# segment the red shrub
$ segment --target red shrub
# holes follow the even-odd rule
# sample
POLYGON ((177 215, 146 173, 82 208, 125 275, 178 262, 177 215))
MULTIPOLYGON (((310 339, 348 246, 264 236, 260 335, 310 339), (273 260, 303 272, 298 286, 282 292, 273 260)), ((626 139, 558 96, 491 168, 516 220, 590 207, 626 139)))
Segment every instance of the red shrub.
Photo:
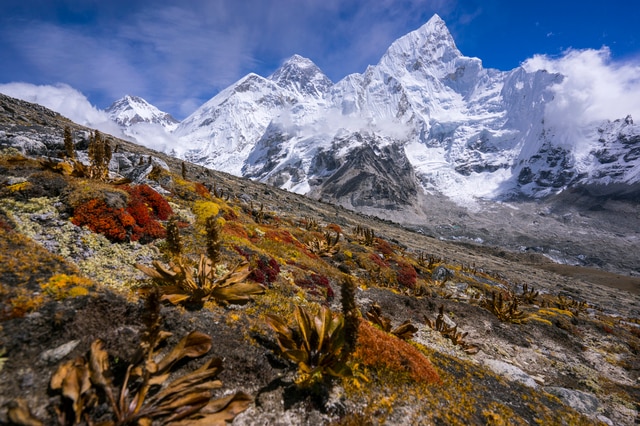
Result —
POLYGON ((248 235, 244 227, 240 223, 234 222, 226 221, 222 229, 225 234, 239 237, 244 239, 248 239, 248 235))
POLYGON ((429 383, 442 383, 441 379, 432 364, 421 352, 410 344, 375 327, 366 321, 360 320, 356 350, 354 355, 363 365, 377 369, 388 370, 406 374, 416 382, 429 383))
POLYGON ((130 194, 129 206, 141 203, 151 209, 151 217, 158 220, 166 220, 174 213, 166 200, 157 192, 147 185, 144 184, 131 187, 127 185, 124 189, 130 194))
POLYGON ((383 268, 388 268, 389 266, 389 264, 383 259, 378 255, 374 253, 370 253, 369 257, 374 263, 383 268))
POLYGON ((391 245, 386 241, 382 239, 378 238, 376 238, 375 242, 377 250, 381 253, 386 256, 391 256, 394 252, 394 251, 391 245))
POLYGON ((234 248, 239 254, 249 261, 254 268, 248 278, 259 283, 267 285, 275 281, 280 271, 280 267, 277 261, 273 258, 257 254, 249 249, 235 245, 234 248))
POLYGON ((166 235, 166 230, 157 220, 167 220, 173 212, 169 204, 162 196, 147 185, 139 185, 125 188, 130 195, 127 211, 136 221, 136 225, 131 236, 132 241, 140 240, 143 244, 158 238, 164 238, 166 235))
POLYGON ((167 201, 158 193, 146 185, 130 186, 123 187, 130 195, 126 210, 111 208, 102 199, 93 199, 81 204, 74 209, 73 223, 79 226, 87 225, 93 232, 102 234, 113 242, 120 242, 130 240, 146 243, 158 238, 164 238, 167 233, 158 220, 166 220, 173 212, 167 201))
POLYGON ((272 240, 278 242, 292 245, 299 249, 303 249, 306 247, 302 243, 295 238, 291 233, 285 230, 277 229, 267 230, 265 234, 264 238, 272 240))
POLYGON ((334 223, 331 223, 326 226, 327 229, 335 232, 339 234, 342 234, 342 230, 340 226, 334 223))
POLYGON ((230 208, 226 208, 228 209, 224 209, 223 214, 223 218, 228 221, 233 220, 237 220, 238 218, 238 216, 234 210, 230 208))
POLYGON ((398 269, 396 275, 398 284, 402 286, 410 289, 414 288, 416 283, 417 277, 417 273, 414 267, 407 263, 402 262, 398 262, 398 269))
POLYGON ((107 206, 104 200, 98 199, 93 199, 81 204, 75 208, 72 223, 78 226, 86 226, 94 232, 102 234, 111 241, 116 242, 121 242, 126 240, 132 232, 136 222, 134 218, 123 209, 115 209, 107 206))
POLYGON ((279 265, 275 259, 264 256, 260 256, 257 261, 257 265, 249 276, 249 278, 259 283, 263 284, 267 284, 273 283, 276 279, 280 271, 279 265))
POLYGON ((307 277, 299 278, 294 281, 296 285, 302 288, 308 289, 311 294, 324 296, 327 300, 331 300, 334 298, 335 294, 329 282, 328 278, 322 275, 316 274, 314 273, 307 277))

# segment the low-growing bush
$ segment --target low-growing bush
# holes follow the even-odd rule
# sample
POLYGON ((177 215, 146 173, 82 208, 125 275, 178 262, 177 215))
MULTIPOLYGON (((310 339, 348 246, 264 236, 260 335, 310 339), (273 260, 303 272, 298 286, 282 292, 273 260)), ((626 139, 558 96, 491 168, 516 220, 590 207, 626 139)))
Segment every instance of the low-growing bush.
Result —
POLYGON ((324 297, 328 301, 332 300, 336 296, 329 282, 328 278, 323 275, 312 273, 311 275, 307 275, 298 278, 294 281, 296 285, 302 288, 309 290, 310 293, 315 295, 324 297))

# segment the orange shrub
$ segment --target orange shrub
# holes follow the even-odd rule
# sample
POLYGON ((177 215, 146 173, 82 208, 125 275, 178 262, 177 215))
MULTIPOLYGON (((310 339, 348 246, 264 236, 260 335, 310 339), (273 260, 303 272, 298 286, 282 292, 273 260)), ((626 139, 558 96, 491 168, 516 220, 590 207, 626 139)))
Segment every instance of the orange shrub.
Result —
POLYGON ((123 209, 117 209, 107 206, 104 200, 98 199, 92 199, 77 206, 74 210, 74 215, 71 221, 78 226, 86 226, 92 231, 96 233, 100 233, 113 242, 121 242, 127 240, 136 222, 134 218, 123 209))
POLYGON ((440 383, 441 379, 431 363, 423 354, 410 344, 377 328, 365 321, 360 321, 357 344, 354 355, 363 365, 378 369, 384 369, 407 374, 414 380, 418 382, 435 383, 440 383))
POLYGON ((158 238, 163 238, 167 235, 165 229, 158 220, 166 220, 173 213, 169 204, 162 196, 147 185, 138 185, 124 188, 130 195, 126 209, 109 207, 104 200, 97 198, 92 199, 80 204, 75 208, 72 223, 79 226, 86 226, 94 232, 102 234, 113 242, 134 241, 140 240, 143 244, 158 238))
POLYGON ((211 194, 209 190, 203 184, 198 182, 194 182, 194 187, 195 191, 200 197, 209 199, 210 197, 211 199, 211 194))

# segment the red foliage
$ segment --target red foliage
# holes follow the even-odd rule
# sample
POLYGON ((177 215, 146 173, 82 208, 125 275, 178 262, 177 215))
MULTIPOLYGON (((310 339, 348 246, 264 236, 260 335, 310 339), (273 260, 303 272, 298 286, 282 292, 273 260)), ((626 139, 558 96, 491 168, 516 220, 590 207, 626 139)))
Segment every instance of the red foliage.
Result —
POLYGON ((123 187, 131 195, 126 209, 116 209, 108 206, 103 199, 92 199, 75 208, 72 222, 79 226, 87 225, 93 232, 102 234, 113 242, 120 242, 130 240, 145 243, 158 238, 163 238, 167 235, 165 230, 158 220, 166 220, 173 212, 167 201, 159 194, 147 185, 130 186, 123 187))
POLYGON ((389 266, 389 264, 383 259, 378 255, 374 253, 370 253, 369 257, 373 262, 379 266, 384 268, 388 268, 389 266))
POLYGON ((201 183, 195 182, 194 184, 195 192, 200 196, 207 199, 211 198, 211 194, 209 190, 201 183))
POLYGON ((386 369, 406 374, 416 382, 431 383, 442 383, 441 379, 434 367, 426 357, 410 344, 394 336, 388 334, 378 329, 366 321, 360 321, 356 350, 354 355, 363 365, 379 369, 386 369))
POLYGON ((393 255, 394 251, 391 245, 386 241, 382 239, 378 238, 376 238, 375 242, 377 250, 381 253, 386 256, 390 256, 393 255))
POLYGON ((292 245, 300 249, 305 249, 305 246, 299 241, 289 232, 285 230, 277 229, 273 229, 271 230, 267 230, 264 237, 274 241, 292 245))
POLYGON ((116 242, 121 242, 126 240, 133 231, 133 227, 136 222, 134 218, 123 209, 117 209, 107 206, 104 200, 98 199, 93 199, 81 204, 75 208, 72 223, 78 226, 86 226, 94 232, 102 234, 111 241, 116 242))
POLYGON ((164 238, 166 235, 166 230, 157 220, 167 220, 173 212, 169 204, 162 196, 147 185, 130 186, 124 188, 130 195, 127 211, 136 221, 131 238, 132 241, 140 240, 141 242, 146 243, 158 238, 164 238))
POLYGON ((257 262, 257 266, 254 268, 249 276, 249 278, 259 283, 263 284, 267 284, 273 283, 276 279, 280 271, 280 267, 276 260, 272 258, 268 258, 264 256, 259 256, 257 262))
POLYGON ((322 294, 327 300, 331 300, 336 296, 329 282, 328 278, 322 275, 316 274, 314 273, 307 277, 299 278, 294 281, 297 286, 310 290, 310 294, 320 295, 322 294))
POLYGON ((398 269, 396 275, 398 284, 402 286, 410 289, 414 288, 416 283, 417 277, 417 273, 414 267, 407 263, 402 262, 398 262, 398 269))
POLYGON ((225 208, 222 216, 224 219, 228 221, 233 220, 237 220, 238 218, 238 216, 234 210, 230 208, 225 208))
POLYGON ((259 283, 267 285, 275 281, 280 271, 280 267, 277 261, 273 258, 257 254, 249 249, 235 245, 234 248, 238 253, 250 262, 252 266, 255 265, 251 273, 248 278, 259 283))
POLYGON ((174 213, 166 200, 161 195, 146 184, 134 186, 126 186, 124 189, 130 194, 129 207, 139 203, 147 206, 151 211, 151 218, 159 220, 166 220, 174 213))
POLYGON ((331 223, 326 226, 327 229, 335 232, 339 234, 342 234, 342 230, 340 226, 334 223, 331 223))
POLYGON ((240 224, 236 222, 232 222, 226 221, 223 227, 223 232, 228 235, 236 236, 241 238, 248 239, 248 235, 244 227, 240 224))
POLYGON ((6 221, 1 218, 0 219, 0 230, 4 231, 8 231, 12 230, 12 226, 6 221))

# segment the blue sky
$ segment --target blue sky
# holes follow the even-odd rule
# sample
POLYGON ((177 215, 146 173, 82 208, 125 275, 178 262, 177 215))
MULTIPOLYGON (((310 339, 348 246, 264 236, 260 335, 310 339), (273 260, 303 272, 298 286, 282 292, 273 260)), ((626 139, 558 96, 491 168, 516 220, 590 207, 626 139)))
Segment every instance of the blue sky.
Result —
POLYGON ((267 77, 288 57, 297 54, 310 58, 335 82, 351 73, 364 71, 367 65, 376 63, 395 39, 421 26, 436 12, 444 19, 462 54, 482 58, 484 66, 506 70, 513 69, 537 54, 551 60, 563 58, 568 50, 609 48, 601 62, 610 67, 640 64, 640 30, 636 21, 640 15, 640 2, 635 0, 584 1, 554 0, 488 0, 192 0, 176 1, 158 0, 2 0, 0 7, 0 84, 23 82, 38 85, 66 84, 81 92, 98 108, 106 108, 110 103, 126 94, 137 95, 181 119, 218 92, 251 71, 267 77))

